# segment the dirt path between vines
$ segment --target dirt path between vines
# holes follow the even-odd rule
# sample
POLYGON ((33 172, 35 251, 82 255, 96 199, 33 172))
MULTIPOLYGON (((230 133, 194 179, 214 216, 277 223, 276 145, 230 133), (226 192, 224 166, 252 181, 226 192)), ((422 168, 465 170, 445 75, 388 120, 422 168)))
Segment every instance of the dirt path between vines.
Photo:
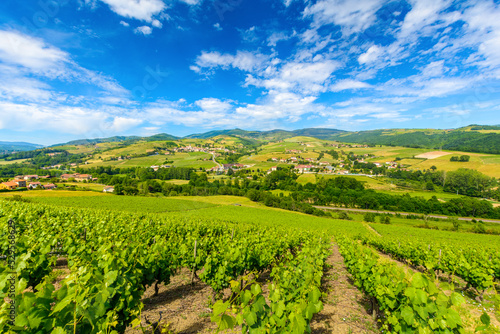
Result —
POLYGON ((327 267, 322 280, 322 288, 326 296, 323 301, 323 310, 314 316, 311 323, 312 334, 334 333, 338 334, 349 333, 378 333, 377 326, 371 315, 371 303, 365 296, 353 283, 352 277, 348 272, 345 266, 343 257, 340 255, 337 244, 332 244, 332 253, 326 261, 327 267))
MULTIPOLYGON (((142 321, 142 325, 146 333, 153 333, 151 326, 146 324, 146 319, 153 323, 157 322, 160 317, 160 311, 162 317, 157 333, 162 333, 160 329, 169 329, 165 333, 191 334, 192 333, 214 333, 217 327, 215 323, 211 322, 210 317, 211 309, 208 307, 212 297, 212 288, 206 284, 195 278, 193 286, 191 283, 191 271, 183 267, 179 273, 171 278, 170 284, 166 285, 161 284, 159 290, 158 296, 154 296, 154 285, 148 288, 144 293, 142 300, 144 307, 141 315, 142 321)), ((128 328, 125 333, 128 334, 144 333, 140 328, 128 328)), ((225 297, 229 296, 230 290, 225 291, 225 297)), ((241 332, 241 328, 232 332, 230 333, 237 333, 241 332)))

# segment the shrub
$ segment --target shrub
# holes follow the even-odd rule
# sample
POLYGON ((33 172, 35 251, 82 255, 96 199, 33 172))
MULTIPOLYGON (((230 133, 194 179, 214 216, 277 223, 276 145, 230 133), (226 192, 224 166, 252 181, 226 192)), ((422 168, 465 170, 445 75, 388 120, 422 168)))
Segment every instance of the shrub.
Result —
POLYGON ((338 219, 347 220, 352 220, 352 217, 349 216, 347 212, 343 211, 340 211, 338 215, 338 219))

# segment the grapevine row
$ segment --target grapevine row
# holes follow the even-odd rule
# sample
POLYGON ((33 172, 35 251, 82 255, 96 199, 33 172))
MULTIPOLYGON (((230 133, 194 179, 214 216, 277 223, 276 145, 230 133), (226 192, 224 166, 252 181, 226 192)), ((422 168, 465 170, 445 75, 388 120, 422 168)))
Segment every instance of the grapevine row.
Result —
POLYGON ((357 242, 344 236, 337 236, 339 248, 349 272, 353 275, 356 285, 375 300, 383 314, 383 321, 382 330, 392 333, 463 333, 462 319, 455 308, 466 301, 460 294, 454 292, 449 296, 440 291, 436 283, 427 276, 420 273, 413 273, 407 272, 392 263, 379 261, 379 256, 369 248, 361 245, 357 242))

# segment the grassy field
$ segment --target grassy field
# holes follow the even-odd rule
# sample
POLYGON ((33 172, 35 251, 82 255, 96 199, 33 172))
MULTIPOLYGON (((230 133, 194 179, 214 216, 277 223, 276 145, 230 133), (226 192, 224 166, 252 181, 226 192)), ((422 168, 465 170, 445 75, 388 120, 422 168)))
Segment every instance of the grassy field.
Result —
POLYGON ((286 190, 274 189, 276 190, 271 190, 271 193, 277 196, 281 195, 279 194, 282 193, 284 197, 285 196, 288 196, 291 192, 286 190))
POLYGON ((34 197, 32 201, 53 205, 71 207, 78 207, 95 208, 113 210, 150 213, 156 213, 180 211, 185 212, 191 210, 203 209, 215 206, 214 204, 197 201, 190 201, 173 198, 137 197, 119 196, 109 195, 104 197, 74 196, 76 197, 34 197))
POLYGON ((188 184, 189 182, 189 180, 179 180, 173 179, 175 180, 166 180, 162 182, 178 185, 188 184))
POLYGON ((61 197, 59 198, 70 197, 85 197, 108 196, 113 196, 113 195, 101 192, 89 191, 82 191, 60 190, 30 190, 32 191, 14 192, 8 192, 0 193, 0 198, 5 197, 12 197, 15 195, 20 195, 21 197, 32 198, 56 198, 61 197))
POLYGON ((262 206, 250 207, 251 206, 220 205, 220 206, 199 210, 169 214, 171 216, 182 218, 186 217, 195 218, 213 218, 235 223, 243 223, 259 225, 268 225, 272 226, 277 225, 313 230, 325 230, 331 233, 336 232, 341 232, 354 235, 368 233, 362 223, 358 222, 312 216, 295 212, 262 206))
POLYGON ((3 160, 0 160, 0 166, 12 164, 17 163, 22 163, 28 160, 29 159, 18 159, 14 160, 7 161, 3 160))
MULTIPOLYGON (((119 196, 89 191, 29 191, 13 193, 0 193, 0 197, 10 197, 16 194, 35 202, 59 206, 74 207, 83 207, 134 212, 157 213, 172 215, 177 218, 189 217, 202 219, 211 218, 237 223, 276 224, 285 226, 312 229, 324 229, 331 232, 343 231, 349 234, 365 233, 364 222, 364 213, 348 213, 352 220, 335 219, 339 213, 332 212, 333 218, 322 218, 275 208, 267 207, 261 203, 250 201, 247 197, 231 196, 210 196, 206 197, 192 196, 166 197, 145 197, 119 196)), ((399 226, 411 229, 424 225, 424 219, 408 219, 404 217, 391 216, 391 226, 399 226)), ((436 227, 444 233, 457 233, 447 231, 451 230, 453 226, 451 222, 446 220, 430 220, 428 225, 436 227)), ((469 222, 461 222, 460 231, 465 232, 473 229, 476 224, 469 222)), ((500 225, 492 223, 485 223, 485 229, 500 232, 500 225)), ((272 192, 277 195, 281 192, 288 196, 286 191, 276 190, 272 192)))
POLYGON ((465 239, 467 243, 478 243, 484 245, 499 245, 500 237, 495 235, 487 235, 456 232, 442 231, 419 228, 406 228, 402 226, 371 223, 370 225, 379 233, 383 236, 399 237, 400 236, 405 238, 414 236, 418 238, 453 244, 464 244, 465 239))
POLYGON ((311 183, 316 183, 316 174, 302 174, 297 178, 297 182, 301 184, 306 184, 310 182, 311 183))
MULTIPOLYGON (((417 228, 421 229, 425 224, 425 220, 421 219, 409 219, 404 216, 399 217, 397 216, 390 216, 391 225, 398 226, 404 226, 410 228, 417 228)), ((428 225, 436 230, 453 231, 453 224, 451 221, 443 219, 433 220, 432 219, 428 221, 428 225)), ((478 224, 466 221, 461 221, 461 224, 459 228, 459 232, 466 232, 471 230, 478 224)), ((500 224, 494 223, 489 223, 487 222, 483 224, 487 230, 490 230, 500 234, 500 224)), ((360 213, 350 212, 347 214, 355 221, 361 222, 364 221, 364 214, 360 213)), ((379 222, 380 216, 376 217, 377 224, 379 222)), ((333 213, 333 215, 335 218, 338 213, 333 213)))
MULTIPOLYGON (((89 164, 80 166, 86 168, 101 166, 130 167, 149 167, 155 165, 160 165, 165 164, 166 159, 174 162, 167 165, 178 167, 209 168, 216 166, 211 159, 213 155, 201 152, 190 152, 188 153, 177 153, 174 155, 165 155, 161 154, 121 160, 101 161, 103 160, 90 160, 89 164)), ((109 158, 109 156, 101 156, 104 158, 109 158)))
POLYGON ((62 186, 63 184, 69 186, 75 186, 81 188, 86 188, 91 190, 102 191, 106 186, 106 185, 94 183, 73 182, 65 182, 63 183, 57 184, 58 186, 62 186))

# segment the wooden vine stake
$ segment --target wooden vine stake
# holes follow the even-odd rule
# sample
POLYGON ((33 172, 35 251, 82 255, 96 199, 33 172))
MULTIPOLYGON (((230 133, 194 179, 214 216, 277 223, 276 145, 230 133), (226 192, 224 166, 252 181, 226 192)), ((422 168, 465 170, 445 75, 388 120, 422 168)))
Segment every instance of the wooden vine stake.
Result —
MULTIPOLYGON (((441 262, 441 254, 442 252, 440 248, 439 250, 439 255, 438 266, 440 266, 441 262)), ((437 272, 439 276, 439 268, 437 271, 437 272)))
POLYGON ((86 243, 87 237, 87 228, 84 228, 84 240, 86 243))
POLYGON ((194 249, 194 261, 195 263, 192 270, 191 280, 191 284, 193 284, 195 272, 196 266, 196 262, 197 240, 195 240, 194 249))
POLYGON ((234 228, 232 229, 231 240, 233 240, 234 234, 234 228))

